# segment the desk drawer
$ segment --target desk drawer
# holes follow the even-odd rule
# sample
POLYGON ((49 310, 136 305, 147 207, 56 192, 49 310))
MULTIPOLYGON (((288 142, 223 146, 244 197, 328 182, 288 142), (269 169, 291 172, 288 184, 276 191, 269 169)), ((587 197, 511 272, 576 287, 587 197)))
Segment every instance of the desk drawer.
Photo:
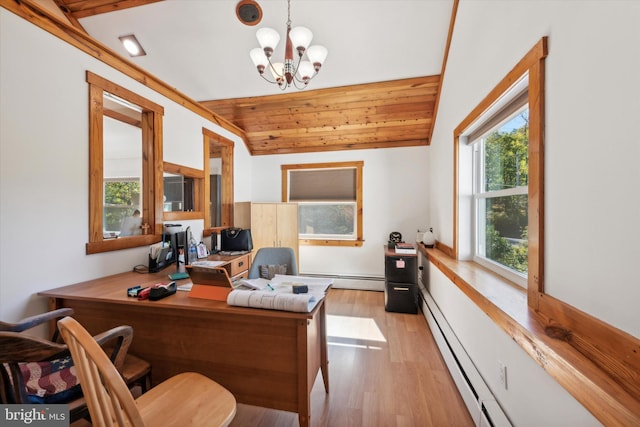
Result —
POLYGON ((232 280, 247 279, 248 279, 248 277, 249 271, 247 270, 243 271, 238 275, 232 277, 232 280))
POLYGON ((250 254, 246 254, 231 261, 229 265, 230 269, 230 277, 234 277, 240 274, 245 271, 248 271, 249 267, 250 254))

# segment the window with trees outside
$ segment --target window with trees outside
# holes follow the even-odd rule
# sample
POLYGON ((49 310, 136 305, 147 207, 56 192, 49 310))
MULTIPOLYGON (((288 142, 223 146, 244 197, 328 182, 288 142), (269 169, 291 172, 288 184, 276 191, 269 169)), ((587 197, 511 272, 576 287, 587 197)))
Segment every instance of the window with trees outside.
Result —
POLYGON ((304 165, 283 165, 283 201, 298 203, 299 240, 303 244, 330 245, 343 245, 360 246, 362 241, 362 170, 363 162, 343 162, 339 163, 308 164, 304 165))
POLYGON ((508 281, 526 288, 528 305, 537 308, 544 292, 544 102, 545 77, 544 62, 547 55, 547 38, 542 38, 470 112, 454 130, 454 244, 450 251, 451 256, 462 261, 471 260, 493 271, 508 281))
POLYGON ((526 284, 528 257, 528 186, 529 114, 526 91, 483 124, 468 139, 473 146, 473 206, 474 216, 473 228, 475 240, 474 260, 493 270, 500 270, 522 286, 526 284))

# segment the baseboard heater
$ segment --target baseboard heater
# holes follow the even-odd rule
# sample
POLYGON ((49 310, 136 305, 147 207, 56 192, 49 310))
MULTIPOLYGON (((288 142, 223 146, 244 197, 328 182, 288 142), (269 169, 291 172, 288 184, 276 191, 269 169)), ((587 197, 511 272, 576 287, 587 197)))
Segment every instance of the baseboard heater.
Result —
POLYGON ((421 286, 422 310, 429 325, 435 340, 460 393, 477 427, 508 427, 513 426, 486 384, 470 358, 460 343, 429 292, 421 286))
POLYGON ((384 291, 384 277, 350 275, 332 274, 313 274, 301 273, 301 276, 311 277, 334 278, 333 288, 344 289, 367 290, 384 291))

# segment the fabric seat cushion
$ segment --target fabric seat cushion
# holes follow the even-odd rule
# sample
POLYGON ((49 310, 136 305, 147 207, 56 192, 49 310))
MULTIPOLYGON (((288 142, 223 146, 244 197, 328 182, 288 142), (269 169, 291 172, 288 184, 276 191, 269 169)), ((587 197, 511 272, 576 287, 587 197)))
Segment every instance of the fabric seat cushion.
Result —
POLYGON ((38 404, 49 403, 66 403, 73 399, 82 396, 82 391, 71 356, 44 362, 21 363, 20 367, 26 386, 29 402, 38 404))
POLYGON ((288 266, 287 264, 279 264, 277 265, 260 265, 259 269, 260 273, 260 277, 265 279, 270 280, 277 274, 286 275, 288 266))

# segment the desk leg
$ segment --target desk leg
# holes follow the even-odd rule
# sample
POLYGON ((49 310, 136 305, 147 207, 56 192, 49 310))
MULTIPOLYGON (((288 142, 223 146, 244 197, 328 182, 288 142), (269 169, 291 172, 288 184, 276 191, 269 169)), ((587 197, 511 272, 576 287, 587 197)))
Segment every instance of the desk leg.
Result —
MULTIPOLYGON (((53 311, 60 308, 64 308, 60 300, 56 298, 49 298, 48 300, 49 311, 53 311)), ((49 337, 56 337, 57 331, 57 319, 53 319, 49 321, 48 329, 49 327, 49 337)), ((60 342, 62 342, 62 337, 58 336, 60 342)))
POLYGON ((322 304, 320 311, 320 325, 321 343, 321 366, 320 364, 325 389, 326 393, 329 393, 329 382, 328 359, 327 329, 326 322, 326 304, 322 304))
POLYGON ((48 301, 49 311, 52 311, 61 308, 62 305, 57 298, 48 298, 48 301))
POLYGON ((312 368, 309 364, 309 353, 317 350, 317 340, 314 346, 313 341, 309 341, 309 329, 312 321, 304 320, 298 321, 297 352, 297 409, 300 427, 309 427, 310 409, 311 405, 310 398, 309 373, 312 368))

